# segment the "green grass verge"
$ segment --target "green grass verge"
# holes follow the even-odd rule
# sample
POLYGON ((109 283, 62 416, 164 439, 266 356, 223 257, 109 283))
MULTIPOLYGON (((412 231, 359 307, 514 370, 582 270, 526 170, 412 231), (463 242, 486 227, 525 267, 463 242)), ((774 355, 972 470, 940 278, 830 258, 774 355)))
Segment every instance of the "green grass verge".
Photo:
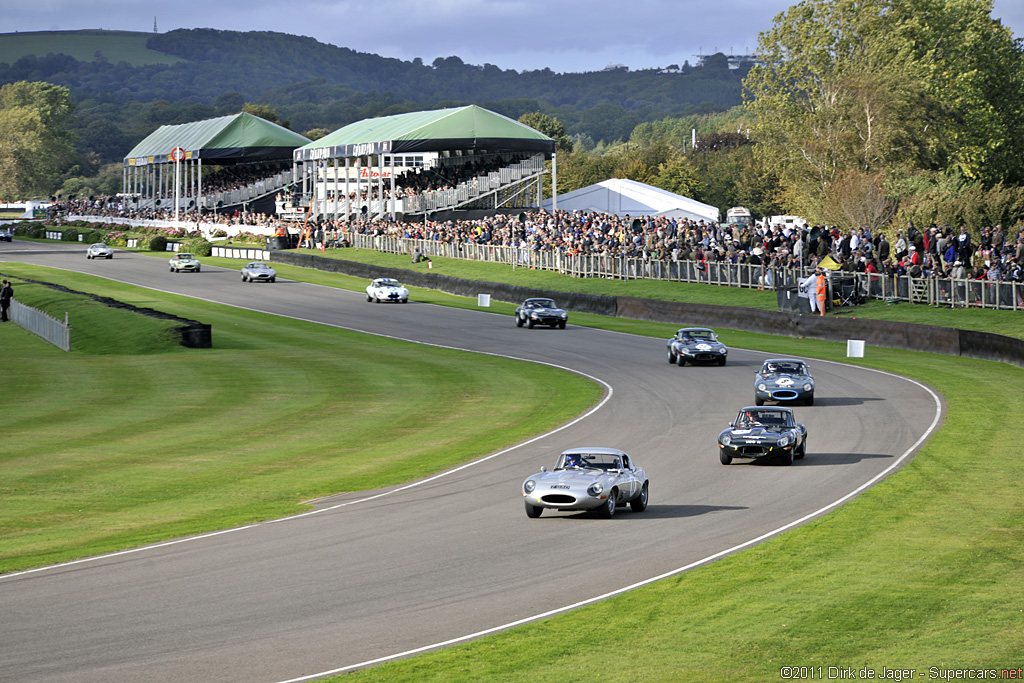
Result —
POLYGON ((6 275, 48 281, 212 324, 215 349, 185 349, 171 343, 141 315, 99 306, 90 300, 15 280, 16 298, 51 313, 72 309, 74 351, 66 354, 13 325, 0 325, 4 362, 3 421, 0 427, 0 572, 9 572, 302 511, 301 502, 341 491, 371 489, 409 481, 487 453, 560 424, 596 402, 602 389, 581 377, 544 366, 390 340, 174 296, 74 273, 3 263, 6 275), (146 333, 161 340, 138 354, 126 350, 146 333), (119 340, 97 328, 115 329, 119 340))

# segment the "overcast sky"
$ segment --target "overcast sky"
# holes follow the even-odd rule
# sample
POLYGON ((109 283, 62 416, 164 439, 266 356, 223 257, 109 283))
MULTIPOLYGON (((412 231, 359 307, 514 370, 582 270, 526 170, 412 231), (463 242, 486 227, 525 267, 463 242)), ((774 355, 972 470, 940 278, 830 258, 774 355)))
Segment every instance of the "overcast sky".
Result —
MULTIPOLYGON (((490 64, 519 71, 549 68, 557 72, 597 71, 612 63, 636 69, 696 62, 698 54, 748 54, 755 50, 758 33, 771 27, 774 17, 795 3, 784 0, 552 0, 279 0, 176 0, 170 3, 147 0, 5 0, 0 32, 86 29, 90 28, 152 32, 155 18, 159 33, 179 28, 210 28, 239 31, 272 31, 312 37, 321 42, 408 61, 418 57, 428 64, 438 57, 458 56, 468 64, 490 64)), ((1019 37, 1024 36, 1024 0, 995 0, 993 14, 1019 37)))

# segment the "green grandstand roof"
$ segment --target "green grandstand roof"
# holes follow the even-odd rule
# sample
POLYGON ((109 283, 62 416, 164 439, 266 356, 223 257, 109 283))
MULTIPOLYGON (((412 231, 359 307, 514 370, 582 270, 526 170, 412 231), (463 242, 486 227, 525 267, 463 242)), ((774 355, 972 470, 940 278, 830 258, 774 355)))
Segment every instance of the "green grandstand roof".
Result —
POLYGON ((309 142, 308 138, 269 121, 242 111, 238 114, 182 124, 162 126, 139 143, 124 159, 124 165, 129 166, 169 162, 172 151, 177 147, 184 149, 186 160, 199 158, 223 165, 249 161, 291 158, 293 149, 309 142))
POLYGON ((509 118, 474 105, 459 108, 414 112, 364 120, 350 124, 324 137, 296 149, 293 155, 296 161, 330 158, 340 158, 383 153, 404 153, 458 149, 469 150, 554 152, 556 141, 532 128, 509 118))

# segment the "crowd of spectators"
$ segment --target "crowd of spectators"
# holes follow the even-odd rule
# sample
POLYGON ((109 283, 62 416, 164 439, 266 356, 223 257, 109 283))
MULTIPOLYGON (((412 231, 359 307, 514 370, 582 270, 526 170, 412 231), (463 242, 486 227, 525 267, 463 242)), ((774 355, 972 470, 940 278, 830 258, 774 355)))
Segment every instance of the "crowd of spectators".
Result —
MULTIPOLYGON (((423 167, 409 168, 395 176, 395 187, 393 192, 388 178, 381 182, 385 199, 400 199, 439 191, 454 190, 464 183, 474 184, 478 178, 525 159, 530 155, 478 157, 461 162, 450 163, 430 168, 423 167)), ((352 202, 375 200, 379 198, 378 183, 372 182, 357 190, 352 190, 347 194, 352 202)), ((344 196, 343 177, 338 183, 337 192, 328 192, 328 202, 333 202, 335 198, 344 196)))
MULTIPOLYGON (((739 226, 700 220, 662 217, 635 218, 595 212, 535 211, 514 215, 496 215, 482 219, 404 222, 381 218, 352 221, 316 220, 306 224, 284 224, 273 215, 235 212, 221 215, 186 213, 183 220, 199 224, 246 225, 270 235, 287 228, 300 235, 303 246, 344 247, 346 233, 383 235, 457 244, 510 246, 528 250, 657 260, 694 261, 700 268, 709 263, 738 263, 777 268, 813 270, 828 259, 842 272, 1024 282, 1024 228, 1007 235, 1000 226, 981 228, 975 238, 964 225, 953 231, 948 225, 919 228, 910 223, 890 237, 885 232, 820 226, 739 226)), ((118 196, 56 203, 57 212, 131 218, 169 219, 174 211, 135 211, 118 196)))
POLYGON ((204 195, 211 195, 249 187, 258 182, 269 179, 283 172, 292 170, 291 162, 284 163, 278 162, 262 162, 219 167, 217 171, 202 177, 202 187, 204 195))
POLYGON ((965 278, 1021 281, 1024 276, 1024 230, 1007 239, 1000 226, 981 229, 978 243, 973 242, 965 225, 954 235, 948 226, 919 229, 912 224, 897 231, 892 242, 881 230, 872 235, 867 228, 845 230, 821 226, 731 226, 713 222, 658 217, 637 219, 580 211, 526 214, 523 221, 507 215, 478 220, 412 223, 381 221, 351 224, 329 221, 318 226, 321 239, 311 236, 309 241, 334 245, 346 231, 456 243, 513 246, 537 251, 556 251, 567 254, 591 254, 652 260, 691 260, 702 266, 710 262, 740 263, 767 267, 812 270, 824 261, 838 271, 921 277, 965 278))

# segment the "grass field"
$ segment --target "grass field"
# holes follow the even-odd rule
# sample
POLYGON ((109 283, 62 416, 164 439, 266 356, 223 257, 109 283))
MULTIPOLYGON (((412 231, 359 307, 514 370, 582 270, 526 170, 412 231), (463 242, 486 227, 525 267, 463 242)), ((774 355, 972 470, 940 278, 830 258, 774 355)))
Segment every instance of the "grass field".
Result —
POLYGON ((146 41, 155 34, 143 32, 107 31, 95 29, 68 31, 44 31, 13 33, 0 33, 0 61, 10 64, 27 55, 45 56, 49 54, 64 54, 80 61, 94 61, 98 51, 109 62, 114 64, 124 61, 133 66, 142 66, 154 64, 173 64, 184 60, 179 58, 146 48, 146 41))
MULTIPOLYGON (((829 678, 829 667, 869 668, 880 678, 897 679, 893 669, 916 669, 915 680, 950 679, 938 669, 1018 669, 1024 647, 1024 470, 1015 425, 1024 407, 1024 369, 991 362, 870 347, 860 363, 919 379, 942 392, 947 401, 946 423, 907 466, 837 511, 766 543, 690 572, 579 610, 466 644, 345 676, 344 680, 523 681, 550 678, 569 681, 783 681, 782 667, 806 667, 801 678, 829 678)), ((76 406, 101 415, 111 442, 145 436, 170 441, 153 414, 177 411, 186 430, 203 428, 201 419, 167 397, 145 399, 172 372, 150 370, 169 361, 193 378, 200 357, 217 355, 213 377, 230 373, 238 352, 247 360, 282 362, 267 353, 295 342, 296 335, 317 335, 316 327, 276 321, 268 340, 252 341, 244 333, 264 317, 118 286, 89 278, 88 286, 114 290, 118 298, 213 323, 218 348, 223 328, 229 353, 174 349, 154 352, 128 364, 135 399, 117 404, 131 412, 127 419, 84 389, 76 406)), ((228 434, 191 441, 227 460, 242 426, 274 443, 287 434, 272 418, 275 402, 258 399, 258 410, 222 395, 203 400, 232 417, 222 424, 228 434)), ((77 465, 61 479, 50 472, 53 453, 36 453, 34 465, 25 464, 20 505, 32 506, 30 491, 45 484, 85 490, 79 479, 107 460, 108 442, 94 435, 71 452, 77 465)), ((68 384, 41 369, 15 369, 19 390, 3 392, 4 414, 23 411, 10 397, 34 390, 40 397, 29 412, 48 424, 36 437, 48 436, 73 407, 50 408, 41 398, 68 384), (34 388, 39 371, 50 388, 34 388)), ((722 338, 730 346, 845 361, 845 345, 723 330, 722 338)), ((715 303, 727 296, 738 306, 766 293, 667 283, 676 299, 715 303)), ((571 322, 667 337, 674 326, 573 314, 571 322)), ((962 310, 957 327, 988 329, 985 315, 999 315, 999 330, 1020 330, 1019 313, 962 310)), ((281 276, 361 290, 365 280, 280 266, 281 276)), ((249 513, 275 513, 272 502, 252 507, 248 488, 289 475, 273 470, 247 479, 235 505, 249 513)), ((60 351, 7 345, 10 329, 0 328, 0 342, 26 364, 43 365, 60 351)), ((569 285, 607 287, 603 280, 549 282, 547 274, 517 271, 511 276, 537 278, 517 283, 565 290, 569 285)), ((151 506, 131 499, 122 510, 99 510, 105 522, 124 523, 151 506)), ((126 545, 182 530, 157 524, 150 530, 111 534, 126 545)), ((211 468, 203 454, 175 452, 170 462, 180 475, 194 467, 211 468)), ((327 490, 343 481, 379 486, 380 474, 343 472, 322 487, 327 490)), ((416 299, 475 308, 475 301, 414 289, 416 299)), ((191 499, 206 496, 204 477, 184 481, 179 491, 191 499)), ((889 309, 894 313, 946 315, 945 311, 902 304, 889 309)), ((462 273, 461 262, 435 262, 435 270, 450 275, 462 273)), ((144 467, 168 455, 147 448, 148 457, 123 466, 144 467)), ((417 463, 408 463, 392 480, 418 476, 417 463)), ((191 523, 216 526, 221 509, 191 523)), ((274 370, 259 368, 262 385, 274 385, 274 370)), ((305 494, 296 493, 277 505, 292 508, 305 494)), ((382 265, 409 267, 407 257, 395 257, 382 265)), ((219 382, 199 395, 226 393, 219 382)), ((241 263, 204 258, 212 264, 239 267, 241 263)), ((0 543, 6 543, 8 521, 2 520, 0 543)), ((83 354, 85 367, 104 356, 83 354)), ((514 415, 502 438, 514 437, 514 415)), ((53 544, 44 530, 26 530, 53 544)), ((35 555, 45 561, 57 554, 51 550, 35 555)), ((362 250, 359 259, 381 257, 362 250)), ((5 454, 0 461, 5 470, 12 460, 5 454)), ((319 406, 339 399, 321 396, 319 406)), ((293 418, 306 414, 300 402, 293 418)), ((419 363, 432 363, 430 350, 419 363)))
POLYGON ((411 480, 493 451, 564 422, 598 400, 602 389, 578 376, 539 365, 398 342, 177 297, 63 271, 3 263, 2 273, 37 280, 57 280, 63 285, 212 324, 215 349, 186 349, 176 344, 167 323, 14 279, 17 300, 72 321, 72 353, 65 353, 11 324, 0 325, 4 367, 0 433, 0 572, 7 572, 303 511, 301 502, 340 491, 372 489, 411 480), (396 424, 393 413, 400 404, 403 419, 396 424))

